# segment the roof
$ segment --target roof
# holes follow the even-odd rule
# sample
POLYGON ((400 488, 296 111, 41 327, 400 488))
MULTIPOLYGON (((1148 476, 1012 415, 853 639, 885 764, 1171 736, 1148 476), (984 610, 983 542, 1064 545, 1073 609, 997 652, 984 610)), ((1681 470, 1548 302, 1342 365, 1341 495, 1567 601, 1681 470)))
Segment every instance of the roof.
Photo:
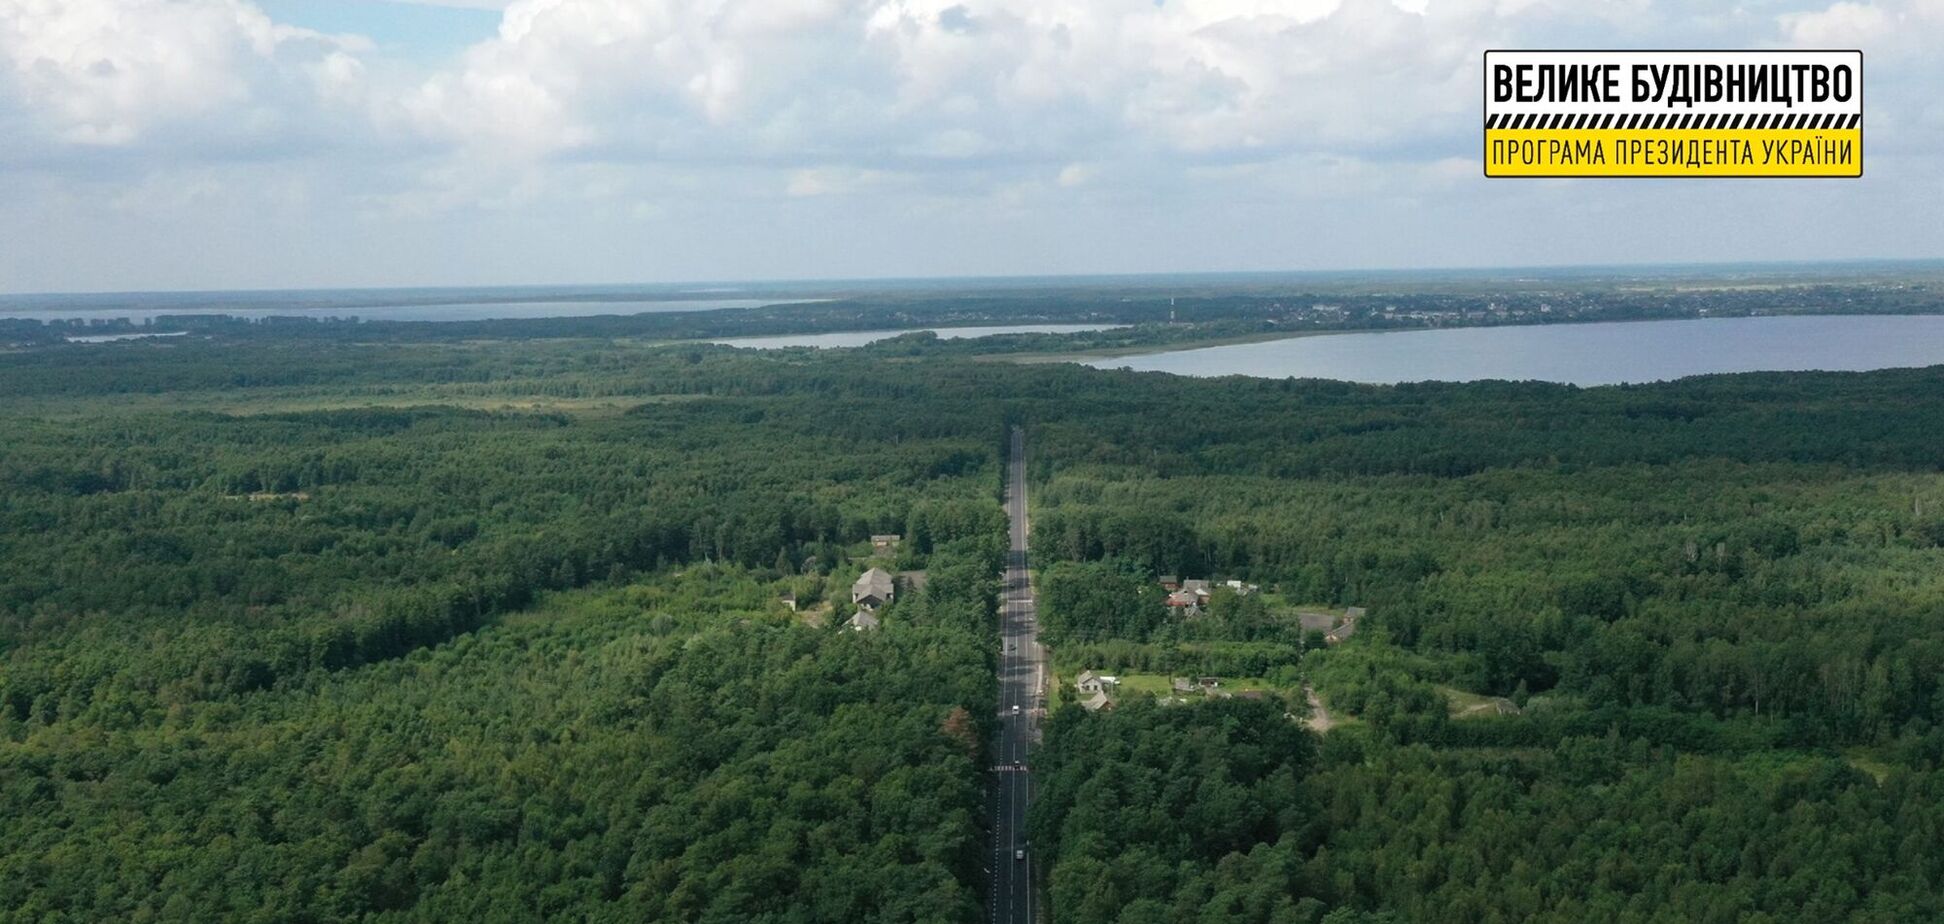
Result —
POLYGON ((1207 595, 1210 590, 1210 583, 1208 580, 1196 579, 1191 579, 1182 582, 1181 586, 1184 591, 1190 591, 1202 595, 1207 595))
POLYGON ((1097 692, 1079 702, 1082 707, 1090 711, 1098 711, 1112 706, 1112 700, 1103 692, 1097 692))
POLYGON ((1158 582, 1165 584, 1174 584, 1178 583, 1178 579, 1176 575, 1170 574, 1159 575, 1158 582))
POLYGON ((868 570, 854 582, 852 590, 854 595, 871 595, 888 600, 893 593, 894 583, 892 575, 882 569, 874 567, 868 570))
POLYGON ((874 544, 878 543, 897 542, 901 541, 901 536, 897 534, 875 534, 871 536, 871 540, 874 544))
POLYGON ((846 626, 856 630, 872 630, 880 627, 882 621, 868 611, 860 611, 847 620, 846 626))
POLYGON ((1354 634, 1357 624, 1355 621, 1347 621, 1330 632, 1331 636, 1338 639, 1344 639, 1349 637, 1354 634))
POLYGON ((1199 602, 1199 597, 1191 591, 1181 590, 1169 594, 1165 601, 1168 606, 1193 606, 1199 602))
POLYGON ((1353 621, 1364 616, 1366 612, 1365 608, 1359 607, 1346 607, 1345 616, 1346 621, 1353 621))
POLYGON ((1337 618, 1334 614, 1314 612, 1298 612, 1299 625, 1303 631, 1317 631, 1328 632, 1337 624, 1337 618))

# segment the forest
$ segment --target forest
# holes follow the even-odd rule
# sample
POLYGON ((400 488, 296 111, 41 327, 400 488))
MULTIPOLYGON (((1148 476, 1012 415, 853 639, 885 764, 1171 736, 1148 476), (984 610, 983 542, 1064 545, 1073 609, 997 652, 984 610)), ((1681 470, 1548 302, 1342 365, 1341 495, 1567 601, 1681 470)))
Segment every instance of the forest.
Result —
POLYGON ((238 336, 35 348, 0 364, 0 919, 43 921, 635 920, 968 922, 983 919, 985 752, 991 727, 1002 434, 1026 426, 1042 619, 1057 670, 1248 678, 1274 695, 1186 700, 1129 689, 1098 713, 1056 697, 1034 764, 1040 792, 1029 827, 1051 917, 1086 922, 1908 921, 1944 919, 1944 447, 1944 368, 1853 374, 1751 374, 1598 389, 1511 382, 1390 386, 1172 376, 1002 362, 947 342, 911 337, 852 351, 764 350, 564 335, 443 340, 282 336, 265 326, 238 336), (846 632, 849 582, 870 565, 926 576, 887 608, 879 632, 846 632), (1161 575, 1243 582, 1189 617, 1162 606, 1161 575), (1367 610, 1355 635, 1331 644, 1298 614, 1367 610), (868 538, 901 534, 896 551, 874 552, 868 538), (1334 716, 1317 731, 1309 692, 1334 716))

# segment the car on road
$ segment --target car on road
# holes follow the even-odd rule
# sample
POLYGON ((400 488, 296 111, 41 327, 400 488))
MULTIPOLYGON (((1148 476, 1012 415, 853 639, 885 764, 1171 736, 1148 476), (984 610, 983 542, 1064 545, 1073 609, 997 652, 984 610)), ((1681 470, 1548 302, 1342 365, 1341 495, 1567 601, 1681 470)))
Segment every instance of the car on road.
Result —
POLYGON ((1024 848, 1019 848, 1015 850, 1015 861, 1023 861, 1025 858, 1025 852, 1024 848))
POLYGON ((1016 703, 1013 707, 1013 713, 1018 714, 1021 712, 1021 706, 1016 703))

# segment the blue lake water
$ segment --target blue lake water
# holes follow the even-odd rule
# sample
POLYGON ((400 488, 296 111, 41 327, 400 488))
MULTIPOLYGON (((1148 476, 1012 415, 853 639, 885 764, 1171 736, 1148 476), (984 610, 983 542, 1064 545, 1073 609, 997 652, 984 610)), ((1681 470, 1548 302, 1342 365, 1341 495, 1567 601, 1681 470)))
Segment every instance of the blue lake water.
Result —
POLYGON ((1110 329, 1113 325, 1018 325, 835 332, 724 339, 710 342, 745 348, 768 349, 805 346, 822 348, 856 347, 902 335, 922 331, 933 331, 942 339, 972 338, 1003 334, 1026 333, 1070 333, 1110 329))
POLYGON ((1792 316, 1447 329, 1441 330, 1325 335, 1104 359, 1088 365, 1200 376, 1304 377, 1384 384, 1421 381, 1538 380, 1587 386, 1660 381, 1705 374, 1762 371, 1854 371, 1944 364, 1944 316, 1792 316))

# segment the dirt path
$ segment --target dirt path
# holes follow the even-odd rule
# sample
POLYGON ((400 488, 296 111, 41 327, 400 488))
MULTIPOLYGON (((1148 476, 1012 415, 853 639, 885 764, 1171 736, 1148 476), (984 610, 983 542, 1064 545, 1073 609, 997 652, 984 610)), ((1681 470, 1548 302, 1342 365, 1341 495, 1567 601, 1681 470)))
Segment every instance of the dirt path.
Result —
POLYGON ((1336 723, 1323 702, 1318 695, 1310 685, 1305 684, 1304 691, 1308 703, 1311 709, 1311 715, 1305 722, 1306 726, 1319 734, 1329 731, 1336 723))

